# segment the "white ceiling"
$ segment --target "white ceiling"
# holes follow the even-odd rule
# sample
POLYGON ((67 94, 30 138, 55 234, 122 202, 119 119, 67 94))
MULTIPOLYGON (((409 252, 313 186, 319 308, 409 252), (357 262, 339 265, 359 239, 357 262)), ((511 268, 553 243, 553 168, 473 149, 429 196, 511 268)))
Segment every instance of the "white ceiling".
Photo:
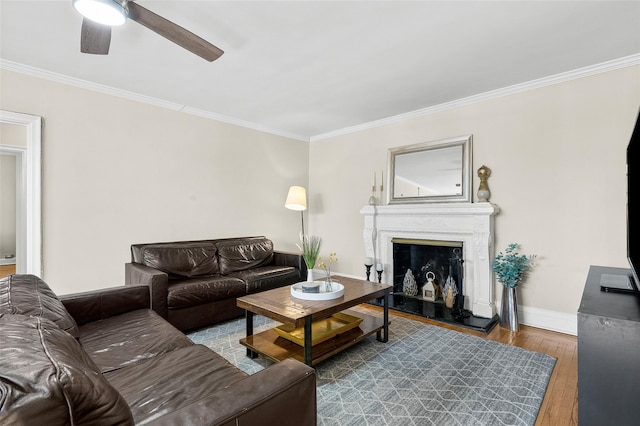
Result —
POLYGON ((304 140, 343 129, 430 107, 463 98, 640 53, 640 1, 520 1, 504 2, 482 1, 175 1, 141 0, 137 3, 201 36, 226 51, 220 59, 210 63, 177 46, 131 20, 113 30, 110 53, 106 57, 79 53, 81 19, 69 1, 0 0, 0 55, 4 65, 30 67, 169 102, 202 113, 304 140))

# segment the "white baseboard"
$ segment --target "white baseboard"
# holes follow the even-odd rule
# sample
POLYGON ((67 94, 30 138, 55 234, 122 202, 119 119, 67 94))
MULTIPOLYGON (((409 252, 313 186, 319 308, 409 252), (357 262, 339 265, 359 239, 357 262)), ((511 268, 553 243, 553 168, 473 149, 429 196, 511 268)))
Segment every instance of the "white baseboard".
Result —
POLYGON ((572 335, 577 335, 577 314, 571 314, 560 312, 518 305, 519 324, 521 324, 572 335))

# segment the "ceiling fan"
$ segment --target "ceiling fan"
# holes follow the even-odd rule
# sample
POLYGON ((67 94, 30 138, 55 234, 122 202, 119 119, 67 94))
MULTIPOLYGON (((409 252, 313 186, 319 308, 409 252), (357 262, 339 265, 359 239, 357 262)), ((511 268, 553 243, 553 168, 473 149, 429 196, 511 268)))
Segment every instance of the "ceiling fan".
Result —
POLYGON ((83 19, 81 35, 81 52, 86 53, 107 55, 109 50, 111 37, 111 26, 123 25, 128 18, 133 20, 173 42, 210 62, 220 57, 224 52, 217 47, 187 30, 139 5, 131 0, 72 0, 74 8, 83 15, 83 19))

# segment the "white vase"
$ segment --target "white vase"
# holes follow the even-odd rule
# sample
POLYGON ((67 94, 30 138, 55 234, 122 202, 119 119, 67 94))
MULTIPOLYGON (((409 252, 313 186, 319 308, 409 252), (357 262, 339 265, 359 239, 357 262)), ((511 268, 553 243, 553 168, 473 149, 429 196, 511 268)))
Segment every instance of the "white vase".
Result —
POLYGON ((313 276, 313 270, 311 269, 307 269, 307 282, 312 282, 314 281, 313 276))

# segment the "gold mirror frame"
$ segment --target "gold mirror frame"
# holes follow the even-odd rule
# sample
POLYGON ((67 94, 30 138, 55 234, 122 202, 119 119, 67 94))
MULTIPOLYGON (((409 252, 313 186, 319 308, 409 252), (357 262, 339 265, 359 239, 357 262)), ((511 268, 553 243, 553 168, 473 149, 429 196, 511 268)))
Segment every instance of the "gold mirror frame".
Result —
POLYGON ((471 202, 472 135, 457 137, 389 149, 388 156, 388 165, 387 204, 424 203, 453 202, 471 202))

